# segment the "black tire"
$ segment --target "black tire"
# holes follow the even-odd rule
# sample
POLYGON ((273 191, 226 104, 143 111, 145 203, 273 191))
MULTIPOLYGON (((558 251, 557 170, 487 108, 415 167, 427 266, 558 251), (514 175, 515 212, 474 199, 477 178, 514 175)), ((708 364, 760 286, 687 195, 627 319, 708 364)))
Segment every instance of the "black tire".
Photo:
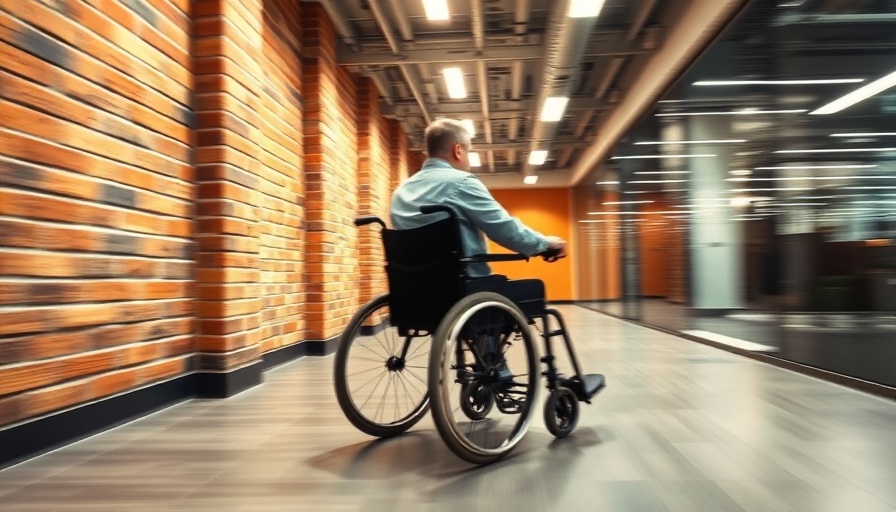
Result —
POLYGON ((526 434, 533 413, 539 391, 539 359, 527 319, 511 301, 497 293, 481 292, 463 298, 450 309, 436 330, 430 355, 429 384, 433 419, 444 442, 458 457, 475 464, 489 464, 506 456, 526 434), (465 395, 462 388, 478 382, 488 385, 498 406, 476 415, 481 417, 469 418, 462 406, 465 395), (481 357, 485 351, 496 357, 481 357))
POLYGON ((579 407, 579 403, 575 394, 570 389, 560 386, 553 390, 545 403, 544 410, 544 422, 549 432, 557 438, 562 438, 567 436, 575 427, 578 421, 579 407))
POLYGON ((405 341, 389 321, 389 295, 382 295, 373 299, 355 314, 340 338, 334 361, 334 378, 337 400, 345 416, 356 428, 369 435, 382 438, 394 436, 405 432, 424 417, 429 407, 429 395, 427 387, 427 371, 428 351, 431 345, 431 336, 413 336, 406 358, 400 358, 405 341), (373 386, 371 390, 361 389, 369 384, 373 386), (372 400, 374 406, 372 410, 367 406, 372 400), (381 395, 377 394, 385 379, 381 395))
POLYGON ((481 383, 473 383, 462 386, 460 406, 465 415, 472 420, 479 420, 483 419, 488 415, 495 403, 494 397, 489 388, 481 383))

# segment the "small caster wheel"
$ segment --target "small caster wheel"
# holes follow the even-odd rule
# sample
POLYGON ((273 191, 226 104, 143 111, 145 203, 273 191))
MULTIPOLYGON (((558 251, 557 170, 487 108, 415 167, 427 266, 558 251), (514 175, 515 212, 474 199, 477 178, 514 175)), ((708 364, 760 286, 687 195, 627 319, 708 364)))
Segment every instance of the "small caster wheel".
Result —
POLYGON ((557 438, 562 438, 566 436, 575 428, 578 418, 579 406, 578 399, 570 389, 560 386, 555 388, 546 401, 544 411, 544 418, 545 424, 549 432, 557 438))
POLYGON ((490 412, 495 402, 493 394, 489 386, 478 382, 472 382, 464 385, 461 390, 461 395, 460 408, 466 417, 474 421, 484 419, 490 412))

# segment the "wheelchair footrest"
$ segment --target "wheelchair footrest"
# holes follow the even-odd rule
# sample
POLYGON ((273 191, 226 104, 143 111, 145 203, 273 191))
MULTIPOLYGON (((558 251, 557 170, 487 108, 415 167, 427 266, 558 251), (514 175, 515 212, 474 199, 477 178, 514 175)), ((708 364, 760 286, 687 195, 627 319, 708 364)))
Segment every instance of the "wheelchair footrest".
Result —
POLYGON ((605 377, 601 374, 586 374, 581 379, 574 377, 561 379, 559 383, 563 386, 568 388, 573 391, 579 401, 590 403, 591 398, 605 387, 605 377))

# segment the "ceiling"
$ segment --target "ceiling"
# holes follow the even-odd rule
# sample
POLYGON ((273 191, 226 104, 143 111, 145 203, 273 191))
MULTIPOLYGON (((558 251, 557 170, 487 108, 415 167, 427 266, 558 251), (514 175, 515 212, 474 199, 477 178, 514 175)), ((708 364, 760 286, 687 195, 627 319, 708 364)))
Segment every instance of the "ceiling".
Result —
POLYGON ((401 120, 414 148, 423 149, 422 133, 427 123, 441 116, 473 120, 475 128, 474 149, 480 156, 481 166, 473 169, 490 188, 523 188, 523 176, 538 175, 538 186, 565 187, 577 184, 605 157, 620 136, 648 108, 695 54, 744 4, 744 0, 606 0, 596 18, 572 18, 567 15, 572 0, 448 0, 450 21, 430 21, 426 16, 422 0, 318 0, 334 20, 339 37, 338 63, 372 79, 381 92, 384 115, 401 120), (451 99, 441 71, 448 66, 462 69, 467 96, 462 99, 451 99), (539 120, 546 97, 569 96, 569 103, 557 123, 539 120), (530 151, 548 150, 547 160, 541 166, 527 163, 530 151))
MULTIPOLYGON (((780 196, 777 203, 791 205, 790 197, 854 197, 878 195, 891 198, 896 190, 896 89, 891 87, 840 111, 822 114, 822 106, 896 72, 896 0, 754 0, 711 46, 616 143, 602 165, 593 169, 586 183, 612 181, 614 173, 627 169, 640 173, 688 169, 687 163, 668 155, 698 153, 715 159, 741 195, 780 196), (693 145, 645 145, 647 141, 724 139, 731 142, 693 145), (655 157, 641 160, 627 159, 651 155, 655 157), (705 82, 738 81, 747 83, 709 83, 705 82), (822 80, 842 83, 817 83, 822 80)), ((653 184, 644 188, 682 188, 673 184, 653 184)))

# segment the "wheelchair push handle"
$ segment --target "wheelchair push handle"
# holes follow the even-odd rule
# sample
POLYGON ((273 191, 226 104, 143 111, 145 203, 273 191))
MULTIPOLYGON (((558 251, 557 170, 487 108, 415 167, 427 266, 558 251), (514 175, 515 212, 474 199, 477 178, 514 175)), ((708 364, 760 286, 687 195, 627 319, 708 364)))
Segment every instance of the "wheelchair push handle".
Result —
POLYGON ((383 228, 387 227, 383 220, 376 216, 364 216, 354 219, 354 226, 359 227, 374 223, 380 224, 383 228))
POLYGON ((456 218, 456 214, 453 208, 449 206, 444 205, 432 204, 424 205, 420 207, 421 213, 426 214, 430 214, 442 212, 448 213, 450 217, 456 218))

